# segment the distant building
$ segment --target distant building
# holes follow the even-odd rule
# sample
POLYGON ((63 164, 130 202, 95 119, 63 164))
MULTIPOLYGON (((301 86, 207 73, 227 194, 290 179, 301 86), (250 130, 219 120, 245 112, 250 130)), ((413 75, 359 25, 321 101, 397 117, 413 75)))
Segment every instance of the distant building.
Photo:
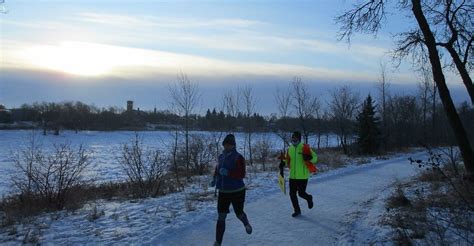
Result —
POLYGON ((133 111, 133 101, 129 100, 128 102, 127 100, 127 112, 129 112, 133 111))

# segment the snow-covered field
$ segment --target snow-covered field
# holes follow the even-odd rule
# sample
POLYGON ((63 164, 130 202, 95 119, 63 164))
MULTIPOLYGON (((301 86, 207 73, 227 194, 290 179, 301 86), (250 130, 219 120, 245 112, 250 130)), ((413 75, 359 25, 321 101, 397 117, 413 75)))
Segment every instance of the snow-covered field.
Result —
MULTIPOLYGON (((253 234, 247 236, 240 221, 231 213, 227 218, 226 230, 223 245, 286 245, 379 244, 390 243, 390 229, 377 224, 385 210, 384 201, 391 193, 393 182, 406 180, 417 174, 418 169, 409 164, 407 157, 426 158, 426 154, 418 152, 393 156, 387 160, 372 160, 369 164, 359 165, 348 163, 347 167, 318 174, 312 177, 308 185, 308 192, 314 196, 315 205, 312 210, 308 210, 305 203, 300 200, 302 207, 302 216, 298 218, 291 218, 292 208, 288 195, 282 194, 278 189, 275 173, 249 174, 245 181, 248 187, 245 210, 254 229, 253 234)), ((16 245, 24 241, 38 242, 47 245, 75 245, 79 244, 98 245, 212 245, 215 233, 215 221, 217 216, 215 192, 207 187, 208 177, 200 177, 200 181, 195 182, 184 192, 172 194, 165 197, 131 201, 100 201, 95 204, 91 204, 73 213, 63 212, 39 216, 30 224, 0 229, 0 243, 8 245, 16 245), (98 219, 93 219, 93 215, 98 215, 98 219)))
MULTIPOLYGON (((122 179, 124 175, 120 166, 117 162, 117 158, 120 154, 122 144, 128 144, 135 138, 135 132, 131 131, 117 131, 111 132, 89 131, 81 131, 76 134, 72 131, 63 131, 59 136, 49 135, 43 136, 41 131, 21 130, 0 130, 0 197, 8 193, 10 185, 10 177, 13 171, 12 154, 18 151, 29 143, 33 134, 37 143, 42 146, 42 149, 51 150, 54 144, 67 142, 76 147, 81 144, 91 153, 92 159, 91 175, 99 177, 102 181, 122 179)), ((173 142, 174 132, 160 131, 137 132, 146 147, 161 149, 167 151, 173 142)), ((282 149, 283 144, 280 138, 276 134, 270 133, 255 133, 253 136, 253 142, 265 138, 270 142, 272 147, 278 150, 282 149)), ((202 132, 191 132, 191 134, 195 134, 207 137, 211 139, 218 139, 218 133, 202 132)), ((331 136, 327 139, 322 139, 323 145, 336 146, 337 144, 336 136, 331 136)), ((238 148, 244 147, 245 134, 237 132, 236 137, 238 148)), ((309 143, 315 143, 316 139, 312 136, 309 143)), ((226 134, 222 133, 221 138, 226 134)))

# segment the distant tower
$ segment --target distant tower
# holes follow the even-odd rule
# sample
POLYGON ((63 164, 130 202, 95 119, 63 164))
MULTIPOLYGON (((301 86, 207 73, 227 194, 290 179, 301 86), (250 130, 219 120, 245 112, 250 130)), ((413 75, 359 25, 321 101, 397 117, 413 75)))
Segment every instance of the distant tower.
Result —
POLYGON ((127 112, 131 112, 133 109, 133 101, 129 100, 128 102, 127 100, 127 112))

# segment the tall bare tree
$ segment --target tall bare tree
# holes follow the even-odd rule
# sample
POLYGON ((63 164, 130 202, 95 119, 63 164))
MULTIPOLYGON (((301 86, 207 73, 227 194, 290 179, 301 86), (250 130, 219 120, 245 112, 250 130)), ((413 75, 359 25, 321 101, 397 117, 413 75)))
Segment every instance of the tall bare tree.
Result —
POLYGON ((288 118, 290 115, 290 109, 292 94, 291 95, 291 91, 288 87, 286 90, 282 90, 278 87, 277 86, 274 96, 277 106, 279 114, 281 121, 284 125, 278 128, 283 128, 282 132, 277 132, 277 135, 281 138, 282 138, 284 144, 283 149, 285 149, 288 145, 290 134, 289 136, 288 122, 288 118))
POLYGON ((246 137, 249 156, 249 162, 251 166, 253 166, 252 145, 252 135, 253 131, 252 124, 253 126, 252 117, 256 110, 257 101, 253 94, 252 87, 250 86, 245 86, 245 87, 241 89, 241 93, 243 102, 243 104, 245 111, 244 110, 246 121, 246 129, 247 137, 246 137))
POLYGON ((308 87, 302 82, 301 78, 295 77, 292 83, 293 90, 292 95, 292 105, 296 112, 296 114, 299 119, 301 127, 303 132, 304 138, 305 143, 309 143, 308 142, 309 135, 311 131, 309 124, 309 120, 316 116, 320 109, 320 104, 319 100, 316 96, 312 96, 309 91, 308 87))
POLYGON ((335 89, 331 94, 332 99, 329 106, 332 112, 332 117, 335 123, 338 130, 337 134, 339 138, 340 144, 346 154, 349 152, 348 146, 350 143, 349 141, 354 131, 352 128, 356 116, 359 103, 359 95, 353 92, 352 91, 349 86, 345 85, 335 89))
MULTIPOLYGON (((469 71, 473 64, 472 51, 472 45, 474 38, 473 32, 474 28, 472 17, 474 10, 471 1, 461 0, 457 1, 451 0, 428 0, 424 1, 418 0, 402 0, 398 6, 400 10, 409 10, 409 16, 415 19, 416 28, 400 34, 395 54, 403 58, 409 55, 416 57, 418 61, 429 61, 433 78, 436 83, 441 100, 451 126, 457 140, 468 176, 474 176, 474 152, 469 140, 465 129, 456 110, 446 82, 441 59, 442 51, 437 47, 444 47, 452 57, 452 61, 460 74, 473 103, 474 103, 474 93, 469 71)), ((335 19, 342 24, 340 38, 349 40, 353 32, 366 32, 376 34, 380 29, 385 19, 387 0, 369 0, 354 6, 355 7, 335 19)))
POLYGON ((388 135, 389 133, 387 129, 387 99, 389 96, 389 89, 390 85, 387 72, 387 64, 382 62, 380 63, 379 88, 380 98, 379 102, 381 102, 379 105, 379 111, 381 115, 382 122, 381 126, 382 140, 382 148, 386 148, 388 135))
POLYGON ((192 114, 199 102, 200 98, 200 94, 198 84, 191 82, 186 74, 181 71, 177 76, 177 82, 169 87, 169 90, 172 101, 173 108, 178 115, 184 116, 185 124, 185 149, 186 167, 187 175, 189 175, 189 131, 190 127, 189 124, 190 118, 192 114))
POLYGON ((421 104, 422 116, 422 124, 423 138, 423 142, 428 145, 428 122, 427 124, 428 118, 429 104, 431 103, 431 99, 430 96, 432 95, 431 90, 432 89, 431 82, 431 77, 428 71, 424 69, 421 73, 421 77, 418 85, 419 91, 419 99, 421 104))
MULTIPOLYGON (((226 114, 227 117, 232 118, 236 118, 240 111, 240 105, 238 93, 239 90, 237 88, 237 92, 234 93, 232 90, 228 90, 224 92, 223 101, 224 106, 224 110, 226 114)), ((235 126, 233 122, 228 120, 227 123, 227 129, 228 133, 233 131, 235 126)))
POLYGON ((429 2, 425 4, 425 15, 434 20, 434 25, 430 26, 437 45, 445 48, 452 58, 452 63, 459 73, 470 96, 472 105, 474 105, 474 85, 469 72, 473 65, 474 61, 470 54, 474 51, 473 45, 474 39, 474 24, 473 20, 474 6, 471 1, 463 0, 444 0, 442 4, 437 1, 429 2), (436 25, 439 21, 440 25, 436 25))

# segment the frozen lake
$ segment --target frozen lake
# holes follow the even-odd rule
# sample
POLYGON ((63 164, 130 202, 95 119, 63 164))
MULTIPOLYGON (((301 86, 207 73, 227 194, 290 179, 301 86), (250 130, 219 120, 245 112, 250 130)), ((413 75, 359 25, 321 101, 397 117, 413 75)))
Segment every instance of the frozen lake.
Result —
MULTIPOLYGON (((82 144, 91 155, 92 159, 91 174, 102 181, 122 179, 125 177, 123 173, 120 165, 117 161, 117 157, 121 154, 121 146, 124 144, 130 144, 135 136, 135 132, 131 131, 115 131, 111 132, 91 131, 83 131, 76 133, 72 131, 63 131, 59 136, 51 135, 44 136, 41 131, 21 130, 0 130, 0 196, 8 194, 10 187, 10 177, 14 171, 12 159, 12 154, 24 148, 29 142, 34 134, 35 140, 45 152, 52 149, 54 144, 63 143, 70 143, 75 149, 78 145, 82 144)), ((157 148, 167 152, 172 147, 174 136, 174 132, 164 131, 147 131, 138 133, 147 148, 157 148)), ((268 140, 271 144, 272 149, 280 151, 283 147, 283 143, 280 137, 273 133, 254 133, 251 140, 254 142, 264 139, 268 140)), ((221 137, 219 141, 221 142, 226 133, 198 132, 191 132, 191 134, 202 136, 209 141, 209 144, 221 137)), ((245 139, 245 133, 236 133, 237 147, 241 153, 246 153, 243 147, 245 139)), ((333 146, 337 145, 337 140, 335 136, 323 137, 321 146, 333 146)), ((316 146, 316 137, 311 137, 309 142, 312 146, 316 146)))

